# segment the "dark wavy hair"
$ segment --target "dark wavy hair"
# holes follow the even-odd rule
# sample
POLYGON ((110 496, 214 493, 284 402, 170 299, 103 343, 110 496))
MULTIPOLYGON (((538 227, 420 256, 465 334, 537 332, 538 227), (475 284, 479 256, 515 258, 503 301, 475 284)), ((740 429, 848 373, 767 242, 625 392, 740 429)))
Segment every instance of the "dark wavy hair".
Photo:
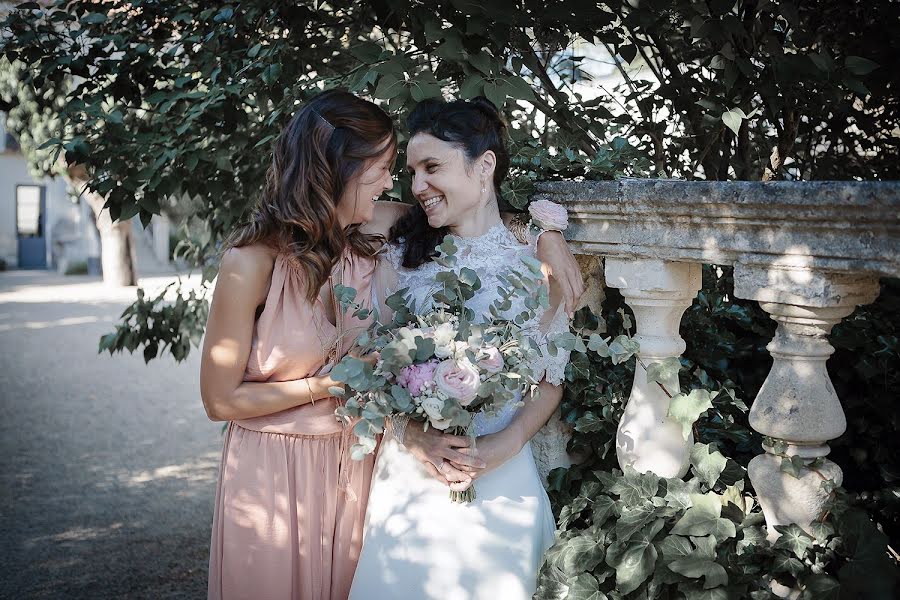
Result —
MULTIPOLYGON (((419 103, 409 116, 406 123, 410 138, 419 133, 426 133, 455 146, 462 151, 469 166, 487 150, 493 151, 497 158, 493 178, 493 183, 497 198, 501 197, 500 188, 508 173, 510 160, 505 141, 506 126, 496 106, 486 98, 478 97, 469 101, 458 100, 451 102, 428 100, 419 103)), ((391 242, 403 241, 403 267, 415 268, 437 256, 435 248, 449 231, 448 226, 436 229, 429 226, 426 215, 420 204, 415 202, 411 209, 391 228, 389 238, 391 242)))
POLYGON ((293 116, 276 141, 264 188, 247 221, 233 232, 225 247, 239 247, 261 242, 281 253, 288 254, 305 274, 307 283, 306 296, 312 303, 346 247, 361 255, 375 255, 383 241, 380 237, 363 234, 357 226, 341 227, 335 210, 347 186, 363 169, 367 161, 378 157, 390 147, 396 147, 396 132, 391 118, 376 105, 343 90, 330 90, 318 94, 293 116))

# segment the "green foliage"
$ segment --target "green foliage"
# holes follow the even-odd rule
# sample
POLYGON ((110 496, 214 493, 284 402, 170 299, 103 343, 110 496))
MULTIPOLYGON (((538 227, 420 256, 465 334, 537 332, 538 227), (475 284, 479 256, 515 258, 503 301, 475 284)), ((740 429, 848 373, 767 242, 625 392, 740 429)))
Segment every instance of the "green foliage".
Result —
POLYGON ((124 310, 121 316, 123 321, 114 332, 104 335, 99 341, 99 351, 107 351, 111 354, 126 350, 132 354, 139 346, 143 345, 143 357, 147 363, 167 349, 177 361, 185 360, 192 345, 199 348, 208 315, 209 305, 203 294, 192 289, 185 297, 177 287, 174 291, 175 300, 170 302, 166 298, 174 284, 165 287, 156 297, 146 299, 142 289, 138 289, 136 302, 124 310))
MULTIPOLYGON (((772 337, 772 320, 754 304, 734 299, 731 270, 707 265, 704 269, 704 288, 683 318, 681 334, 689 345, 678 366, 672 361, 646 365, 650 381, 669 381, 678 375, 683 390, 710 390, 711 405, 693 426, 697 439, 691 453, 691 472, 687 481, 619 471, 614 450, 615 433, 634 374, 633 363, 616 364, 595 345, 584 355, 572 355, 562 407, 563 418, 575 426, 569 450, 583 460, 567 470, 559 469, 550 474, 551 499, 558 514, 559 536, 541 571, 539 597, 580 599, 587 589, 596 598, 774 598, 764 583, 769 574, 788 587, 799 586, 803 597, 891 598, 897 567, 886 554, 888 539, 871 520, 890 526, 893 513, 871 510, 876 503, 829 484, 834 503, 825 523, 814 524, 815 539, 796 528, 788 528, 776 546, 766 541, 763 518, 744 469, 749 459, 760 452, 760 439, 745 421, 748 408, 739 398, 754 396, 771 363, 764 346, 772 337), (604 560, 595 565, 576 554, 584 538, 601 540, 607 549, 604 560), (864 528, 872 538, 860 549, 859 528, 864 528), (863 564, 871 575, 861 575, 863 564)), ((609 288, 599 317, 585 308, 577 312, 573 326, 577 332, 604 330, 607 336, 623 335, 631 323, 622 296, 609 288)), ((862 335, 854 338, 883 350, 873 358, 859 355, 847 362, 880 360, 883 369, 892 366, 897 356, 884 352, 884 344, 862 335)), ((891 302, 881 301, 872 306, 883 319, 891 302)), ((871 327, 868 321, 850 318, 851 327, 871 327)), ((851 334, 839 331, 844 344, 850 343, 851 334)))
POLYGON ((584 474, 575 496, 562 510, 556 544, 547 552, 539 577, 538 598, 749 598, 775 598, 767 588, 770 576, 780 584, 801 590, 802 598, 891 598, 897 568, 884 552, 888 541, 863 512, 848 505, 844 496, 835 502, 828 522, 812 524, 813 536, 794 525, 776 528, 781 535, 774 545, 767 540, 763 516, 752 496, 744 491, 744 472, 734 484, 709 469, 709 457, 719 454, 707 445, 698 444, 691 461, 692 479, 662 479, 649 472, 595 470, 584 474))

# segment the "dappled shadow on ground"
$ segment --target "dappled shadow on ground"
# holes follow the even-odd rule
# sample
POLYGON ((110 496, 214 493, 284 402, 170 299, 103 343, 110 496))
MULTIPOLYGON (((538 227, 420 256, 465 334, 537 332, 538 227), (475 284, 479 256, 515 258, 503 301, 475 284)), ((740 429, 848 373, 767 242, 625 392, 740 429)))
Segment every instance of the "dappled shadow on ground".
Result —
POLYGON ((208 421, 199 400, 197 352, 180 365, 168 357, 145 365, 142 357, 97 355, 98 338, 111 330, 130 298, 88 281, 71 286, 72 278, 60 278, 37 285, 35 278, 0 272, 0 384, 4 417, 0 423, 0 556, 5 564, 0 580, 0 597, 70 598, 135 598, 202 597, 205 593, 210 528, 221 442, 221 425, 208 421))

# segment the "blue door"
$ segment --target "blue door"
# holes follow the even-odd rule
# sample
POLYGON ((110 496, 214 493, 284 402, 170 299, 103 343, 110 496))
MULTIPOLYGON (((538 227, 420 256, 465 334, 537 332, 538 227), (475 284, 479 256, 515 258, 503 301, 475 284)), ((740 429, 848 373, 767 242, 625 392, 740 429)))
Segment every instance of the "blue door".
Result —
POLYGON ((46 214, 45 186, 31 185, 17 185, 16 190, 16 207, 18 250, 18 265, 20 269, 47 269, 45 228, 46 214))

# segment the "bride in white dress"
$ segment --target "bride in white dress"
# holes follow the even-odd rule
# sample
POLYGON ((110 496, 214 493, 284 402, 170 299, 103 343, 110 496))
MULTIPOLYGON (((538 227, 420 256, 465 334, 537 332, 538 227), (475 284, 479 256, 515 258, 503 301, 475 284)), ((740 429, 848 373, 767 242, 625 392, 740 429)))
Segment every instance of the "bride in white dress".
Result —
MULTIPOLYGON (((350 594, 350 599, 530 600, 544 552, 553 543, 555 523, 543 484, 547 469, 565 461, 565 437, 554 429, 535 436, 557 411, 568 354, 562 351, 551 357, 544 347, 534 372, 544 375, 537 400, 526 398, 521 408, 512 402, 496 415, 478 414, 474 420, 477 459, 472 457, 465 438, 422 432, 414 421, 408 425, 404 439, 413 452, 387 433, 379 449, 367 511, 363 547, 350 594), (454 461, 431 458, 421 450, 423 437, 436 436, 458 441, 454 461), (477 498, 469 504, 449 501, 448 484, 457 490, 475 484, 477 498), (542 475, 536 465, 532 444, 544 467, 542 475)), ((434 248, 448 232, 457 247, 457 268, 468 267, 477 273, 483 286, 467 304, 478 314, 489 315, 488 307, 497 297, 498 275, 523 268, 522 257, 534 256, 535 248, 518 242, 501 222, 496 196, 510 162, 503 142, 504 126, 492 104, 478 98, 470 102, 428 102, 420 104, 409 118, 410 140, 407 151, 407 166, 413 177, 413 193, 420 202, 395 226, 383 263, 396 274, 391 289, 408 288, 418 308, 426 310, 436 289, 434 275, 444 268, 431 261, 434 248)), ((559 307, 559 295, 551 286, 551 307, 543 317, 527 324, 539 345, 546 334, 568 330, 567 314, 559 307)), ((513 305, 508 314, 519 314, 524 306, 513 305)))

